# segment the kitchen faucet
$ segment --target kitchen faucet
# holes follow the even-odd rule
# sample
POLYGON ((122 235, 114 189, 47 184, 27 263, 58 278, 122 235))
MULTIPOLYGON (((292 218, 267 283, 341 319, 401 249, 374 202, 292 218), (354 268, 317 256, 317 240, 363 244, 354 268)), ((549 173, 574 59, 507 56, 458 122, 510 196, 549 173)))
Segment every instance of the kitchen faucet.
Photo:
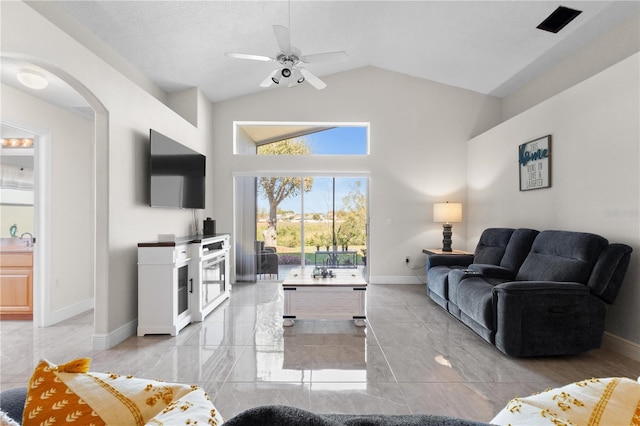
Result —
POLYGON ((21 240, 25 235, 28 235, 30 237, 27 244, 28 248, 29 246, 30 248, 35 241, 32 234, 28 232, 24 232, 20 237, 21 240))

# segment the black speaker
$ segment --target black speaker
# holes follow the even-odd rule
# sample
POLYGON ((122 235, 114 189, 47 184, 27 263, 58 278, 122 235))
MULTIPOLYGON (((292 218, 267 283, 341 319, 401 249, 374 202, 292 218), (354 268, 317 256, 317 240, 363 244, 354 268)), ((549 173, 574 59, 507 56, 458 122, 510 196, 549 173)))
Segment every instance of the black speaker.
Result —
POLYGON ((207 217, 203 222, 203 235, 215 235, 216 231, 216 229, 215 220, 213 220, 209 217, 207 217))

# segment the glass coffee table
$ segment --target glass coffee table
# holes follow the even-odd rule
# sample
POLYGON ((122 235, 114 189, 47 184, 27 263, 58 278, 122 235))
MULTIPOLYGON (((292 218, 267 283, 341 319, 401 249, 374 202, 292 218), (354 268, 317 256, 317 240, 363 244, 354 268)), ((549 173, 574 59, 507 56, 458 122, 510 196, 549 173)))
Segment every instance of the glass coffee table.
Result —
POLYGON ((307 319, 326 320, 338 320, 343 319, 354 320, 356 326, 366 326, 366 296, 367 284, 359 270, 331 270, 333 276, 321 277, 323 275, 313 276, 314 267, 306 268, 294 269, 282 283, 284 294, 284 303, 283 326, 292 326, 295 320, 307 319))

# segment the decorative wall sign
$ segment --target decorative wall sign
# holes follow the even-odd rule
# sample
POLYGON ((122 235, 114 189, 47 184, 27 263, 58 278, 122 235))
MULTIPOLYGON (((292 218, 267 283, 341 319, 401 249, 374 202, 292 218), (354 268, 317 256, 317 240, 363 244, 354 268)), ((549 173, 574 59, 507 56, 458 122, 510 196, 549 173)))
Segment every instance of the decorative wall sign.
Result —
POLYGON ((551 187, 551 134, 520 145, 518 150, 519 164, 520 190, 522 191, 545 188, 551 187))

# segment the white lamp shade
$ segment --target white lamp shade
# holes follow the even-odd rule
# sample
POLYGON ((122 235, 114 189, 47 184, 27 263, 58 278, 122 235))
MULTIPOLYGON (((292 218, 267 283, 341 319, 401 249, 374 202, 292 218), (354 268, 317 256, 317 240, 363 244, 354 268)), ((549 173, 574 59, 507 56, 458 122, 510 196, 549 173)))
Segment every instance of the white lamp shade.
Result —
POLYGON ((433 221, 441 223, 453 223, 462 221, 462 203, 448 203, 435 203, 433 206, 433 221))

